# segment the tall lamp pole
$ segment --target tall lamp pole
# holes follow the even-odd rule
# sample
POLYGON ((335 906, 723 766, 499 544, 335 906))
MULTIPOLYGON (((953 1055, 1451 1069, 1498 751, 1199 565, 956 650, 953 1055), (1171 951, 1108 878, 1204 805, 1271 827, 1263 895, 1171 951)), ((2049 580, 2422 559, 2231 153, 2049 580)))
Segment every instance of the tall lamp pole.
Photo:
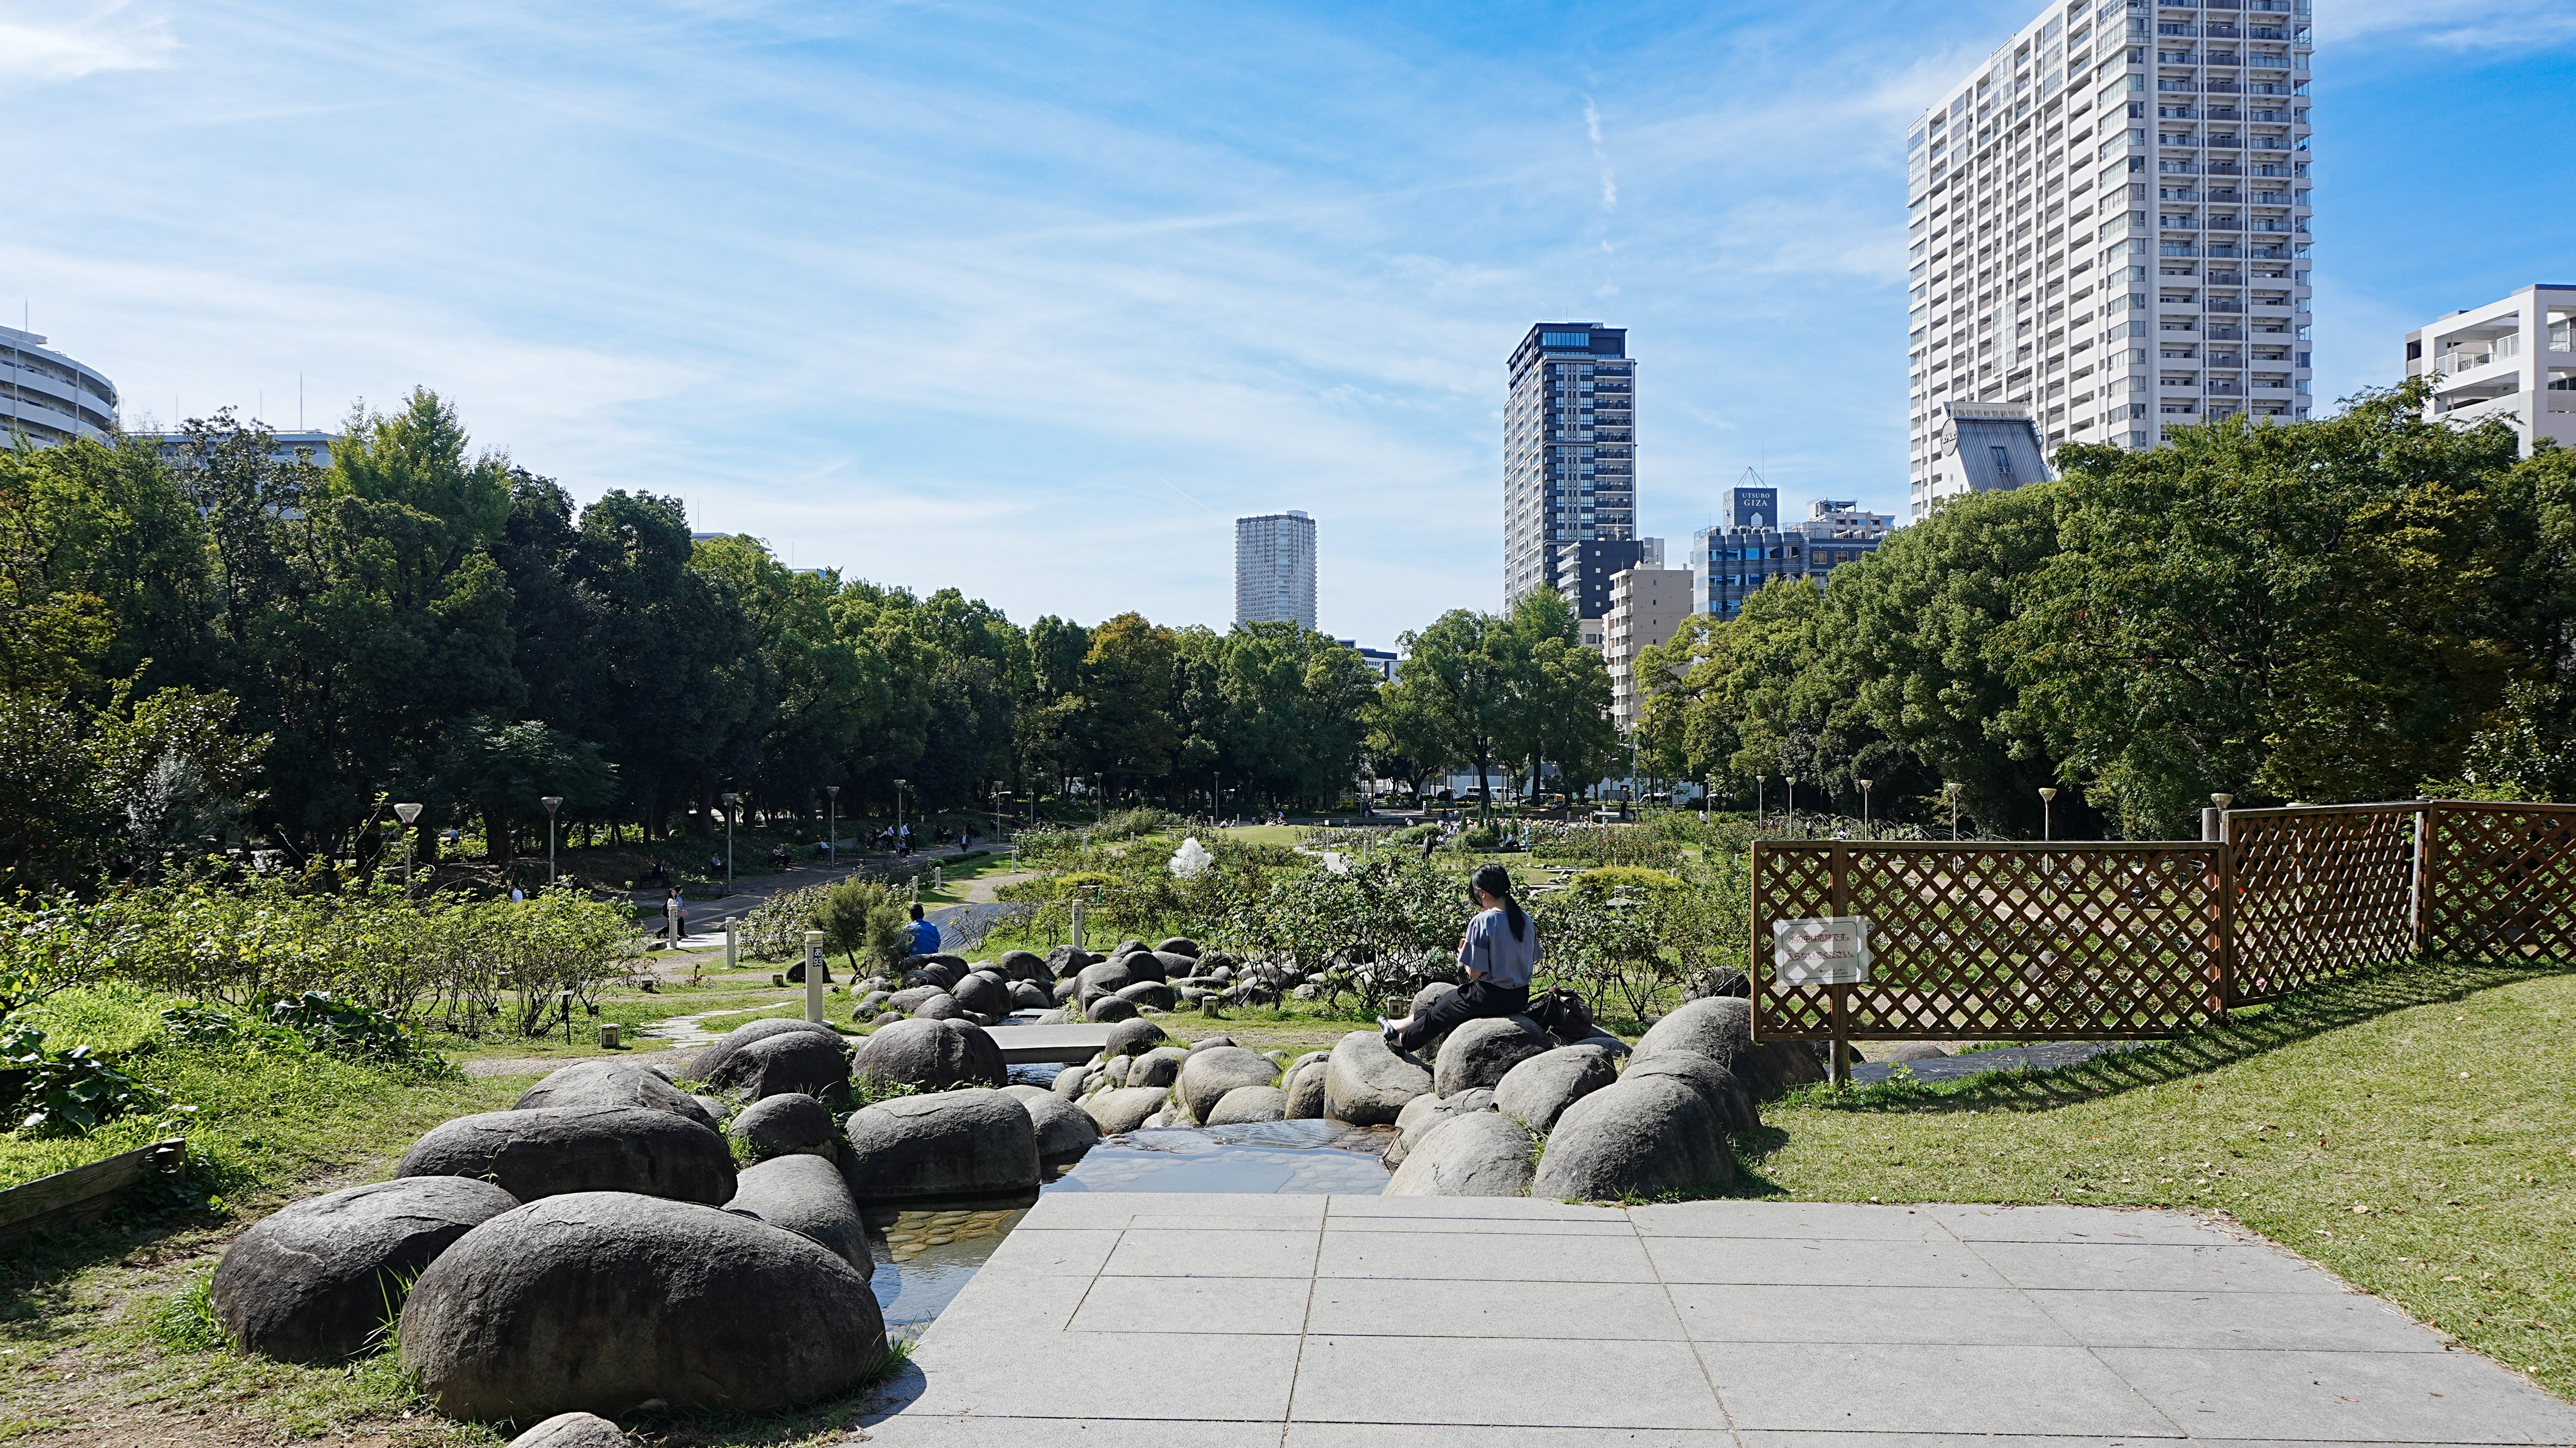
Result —
POLYGON ((1767 817, 1767 775, 1757 775, 1757 805, 1755 827, 1755 833, 1758 834, 1767 817))
POLYGON ((1864 778, 1858 781, 1863 791, 1864 799, 1864 808, 1863 821, 1865 838, 1874 838, 1871 829, 1871 811, 1870 798, 1874 780, 1864 778))
POLYGON ((2053 801, 2059 791, 2053 787, 2042 787, 2037 791, 2043 801, 2044 820, 2043 831, 2043 842, 2053 840, 2053 801))
POLYGON ((1954 843, 1958 841, 1958 794, 1959 786, 1956 781, 1945 782, 1944 791, 1948 797, 1950 808, 1952 839, 1954 843))
POLYGON ((904 816, 904 791, 909 781, 898 778, 893 781, 897 797, 897 826, 895 840, 896 849, 899 855, 904 851, 905 841, 903 832, 904 816))
POLYGON ((1794 835, 1796 828, 1794 800, 1795 776, 1784 776, 1787 787, 1786 819, 1785 832, 1794 835))
POLYGON ((549 795, 540 798, 547 812, 549 824, 549 886, 555 885, 557 877, 557 818, 559 809, 565 797, 549 795))
POLYGON ((826 842, 827 858, 831 863, 837 863, 837 834, 836 815, 837 797, 842 786, 830 785, 825 787, 827 798, 827 838, 826 842))
POLYGON ((404 890, 408 894, 411 884, 414 843, 411 827, 423 810, 423 805, 418 803, 398 803, 393 806, 396 815, 404 828, 405 844, 404 890))
POLYGON ((726 889, 728 894, 732 894, 734 870, 733 851, 734 815, 739 796, 738 792, 727 792, 720 795, 720 801, 726 808, 727 815, 726 852, 726 889))

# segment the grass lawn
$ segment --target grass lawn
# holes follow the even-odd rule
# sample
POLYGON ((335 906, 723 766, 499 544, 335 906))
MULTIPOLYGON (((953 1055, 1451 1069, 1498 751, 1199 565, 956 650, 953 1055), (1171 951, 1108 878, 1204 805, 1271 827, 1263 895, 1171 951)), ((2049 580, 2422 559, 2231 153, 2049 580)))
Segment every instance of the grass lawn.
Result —
POLYGON ((1739 1145, 1749 1193, 1797 1199, 2150 1205, 2224 1212, 2566 1396, 2576 1397, 2576 1100, 2576 974, 2419 964, 2338 982, 2192 1037, 2046 1074, 2003 1072, 1937 1087, 1891 1083, 1836 1098, 1820 1088, 1767 1107, 1761 1136, 1739 1145))
POLYGON ((1300 843, 1313 827, 1306 825, 1286 825, 1266 824, 1262 825, 1230 827, 1220 831, 1225 835, 1248 844, 1283 846, 1294 846, 1300 843))

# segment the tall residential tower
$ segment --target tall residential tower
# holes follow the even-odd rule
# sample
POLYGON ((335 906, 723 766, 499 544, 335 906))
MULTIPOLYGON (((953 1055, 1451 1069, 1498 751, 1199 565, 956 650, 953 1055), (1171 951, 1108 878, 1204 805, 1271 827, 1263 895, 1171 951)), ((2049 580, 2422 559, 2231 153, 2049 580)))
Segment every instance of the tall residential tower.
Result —
POLYGON ((1913 124, 1909 144, 1911 518, 1973 485, 1941 430, 1938 404, 1972 403, 2023 406, 2049 449, 2072 441, 2152 448, 2168 426, 2244 412, 2296 420, 2309 414, 2310 0, 2084 0, 2050 5, 1913 124))
POLYGON ((1311 630, 1316 629, 1316 530, 1314 521, 1302 510, 1237 519, 1235 622, 1294 621, 1311 630))
POLYGON ((1558 545, 1591 542, 1629 542, 1635 538, 1634 364, 1625 356, 1625 330, 1588 323, 1540 323, 1532 328, 1511 356, 1505 439, 1505 606, 1566 581, 1558 545))

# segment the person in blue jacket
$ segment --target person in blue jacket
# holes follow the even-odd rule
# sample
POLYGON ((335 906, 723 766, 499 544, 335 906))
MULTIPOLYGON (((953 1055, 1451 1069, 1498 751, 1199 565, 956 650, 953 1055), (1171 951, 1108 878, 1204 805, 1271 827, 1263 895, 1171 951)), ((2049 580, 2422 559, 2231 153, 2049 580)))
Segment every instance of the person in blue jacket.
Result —
POLYGON ((912 941, 912 954, 925 956, 939 953, 941 946, 941 934, 936 924, 925 919, 922 905, 914 903, 908 908, 912 923, 909 928, 912 941))

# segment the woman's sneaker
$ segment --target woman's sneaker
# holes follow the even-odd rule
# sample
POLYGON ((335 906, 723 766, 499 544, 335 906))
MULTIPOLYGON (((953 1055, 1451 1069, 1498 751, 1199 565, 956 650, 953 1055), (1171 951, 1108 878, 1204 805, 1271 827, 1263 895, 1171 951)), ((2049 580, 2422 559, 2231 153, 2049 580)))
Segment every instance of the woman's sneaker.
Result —
POLYGON ((1377 1020, 1383 1040, 1391 1047, 1396 1046, 1400 1027, 1399 1023, 1381 1015, 1377 1020))

